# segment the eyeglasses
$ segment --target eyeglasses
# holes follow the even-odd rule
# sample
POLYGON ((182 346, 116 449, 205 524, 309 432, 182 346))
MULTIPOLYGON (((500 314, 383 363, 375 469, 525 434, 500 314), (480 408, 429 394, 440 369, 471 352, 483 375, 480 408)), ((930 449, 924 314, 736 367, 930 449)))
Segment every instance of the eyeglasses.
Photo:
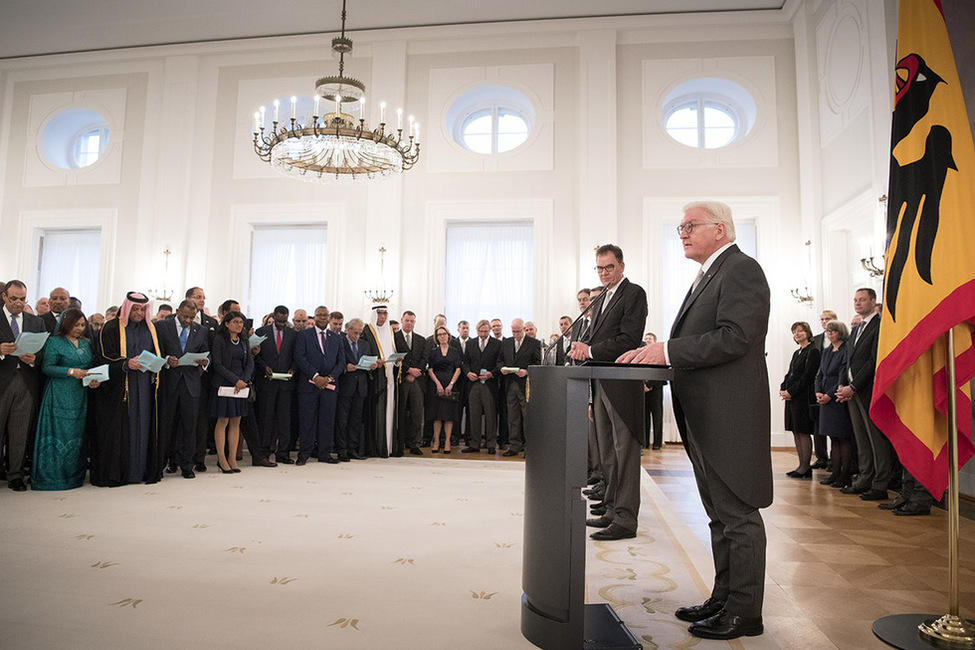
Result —
POLYGON ((598 273, 611 272, 616 269, 616 264, 611 264, 604 266, 595 266, 594 269, 598 273))
POLYGON ((715 226, 719 224, 713 223, 700 223, 688 222, 690 223, 678 225, 676 228, 678 235, 680 235, 686 232, 689 236, 694 228, 700 226, 715 226))

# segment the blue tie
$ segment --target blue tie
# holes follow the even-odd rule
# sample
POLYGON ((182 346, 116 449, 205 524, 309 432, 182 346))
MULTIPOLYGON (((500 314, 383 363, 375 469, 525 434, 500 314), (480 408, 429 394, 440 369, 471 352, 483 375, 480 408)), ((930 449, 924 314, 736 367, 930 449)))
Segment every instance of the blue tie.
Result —
POLYGON ((181 328, 180 338, 180 342, 182 351, 185 352, 186 345, 187 339, 187 328, 181 328))
POLYGON ((16 316, 17 315, 11 315, 11 328, 13 335, 15 339, 19 336, 20 331, 16 316))
POLYGON ((359 356, 358 345, 357 341, 353 343, 353 346, 354 356, 357 363, 359 360, 359 356))

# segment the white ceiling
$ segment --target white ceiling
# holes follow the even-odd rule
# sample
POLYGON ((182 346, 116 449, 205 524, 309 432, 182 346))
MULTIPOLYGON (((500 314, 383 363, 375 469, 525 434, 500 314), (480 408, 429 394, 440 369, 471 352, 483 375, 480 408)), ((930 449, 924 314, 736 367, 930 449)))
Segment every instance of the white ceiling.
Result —
MULTIPOLYGON (((0 59, 18 57, 147 46, 314 33, 332 33, 340 30, 341 0, 265 0, 0 0, 0 59)), ((586 0, 487 0, 479 3, 472 0, 348 0, 347 30, 354 38, 356 31, 421 26, 607 16, 770 10, 780 10, 787 0, 586 0)))

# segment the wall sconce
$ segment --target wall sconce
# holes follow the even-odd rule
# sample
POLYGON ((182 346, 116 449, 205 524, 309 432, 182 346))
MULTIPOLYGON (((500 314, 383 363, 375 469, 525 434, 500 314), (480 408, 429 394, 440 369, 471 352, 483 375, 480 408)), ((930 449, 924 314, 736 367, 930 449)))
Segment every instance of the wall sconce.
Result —
POLYGON ((165 258, 163 281, 161 289, 153 289, 148 292, 152 300, 168 302, 172 300, 172 291, 167 288, 169 258, 172 253, 167 249, 162 252, 165 258))
POLYGON ((393 295, 394 290, 387 291, 385 287, 384 270, 384 256, 387 251, 384 247, 379 248, 380 258, 380 285, 378 289, 364 291, 365 297, 374 304, 388 304, 393 295))
MULTIPOLYGON (((872 256, 865 258, 861 258, 860 262, 864 270, 868 272, 871 277, 883 277, 885 272, 883 268, 877 266, 876 263, 877 258, 872 256)), ((882 263, 884 258, 879 258, 882 263)))
MULTIPOLYGON (((815 300, 808 288, 808 284, 801 290, 797 287, 791 290, 792 296, 800 303, 809 303, 815 300)), ((811 266, 811 240, 807 240, 804 244, 806 248, 807 266, 807 275, 811 266)))

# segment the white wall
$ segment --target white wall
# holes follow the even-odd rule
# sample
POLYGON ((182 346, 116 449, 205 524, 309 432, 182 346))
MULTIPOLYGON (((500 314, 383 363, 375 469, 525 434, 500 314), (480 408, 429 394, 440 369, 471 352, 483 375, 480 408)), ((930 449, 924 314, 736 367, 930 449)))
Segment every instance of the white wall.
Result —
POLYGON ((784 11, 724 16, 665 16, 428 28, 351 34, 357 43, 345 71, 366 83, 372 122, 378 122, 378 100, 404 105, 423 124, 425 147, 420 163, 401 178, 368 186, 318 186, 278 177, 251 153, 251 116, 257 105, 274 97, 311 93, 315 79, 338 68, 324 53, 331 35, 280 38, 0 61, 0 277, 27 277, 34 261, 21 244, 31 238, 37 214, 57 214, 60 219, 96 214, 115 214, 104 254, 112 260, 97 309, 119 302, 128 289, 206 287, 210 307, 230 296, 246 300, 247 233, 251 223, 320 220, 328 223, 332 293, 308 300, 353 315, 365 313, 363 290, 378 283, 379 246, 386 247, 387 284, 396 291, 392 310, 414 309, 423 334, 442 305, 442 221, 466 212, 497 215, 509 210, 536 218, 535 319, 542 333, 554 332, 558 315, 574 312, 576 288, 594 285, 592 248, 612 240, 625 248, 628 277, 649 289, 649 328, 666 334, 671 323, 662 322, 660 294, 669 274, 659 260, 661 224, 678 217, 680 201, 720 197, 759 222, 760 259, 774 291, 768 350, 776 445, 792 444, 782 432, 777 386, 793 349, 787 326, 796 319, 816 323, 820 308, 833 307, 845 317, 851 288, 862 282, 851 260, 877 231, 868 205, 884 192, 889 41, 888 18, 875 2, 838 0, 788 4, 784 11), (660 101, 674 85, 696 76, 725 76, 743 85, 756 98, 759 119, 748 137, 724 151, 694 154, 673 145, 659 127, 660 101), (444 135, 445 102, 484 80, 513 86, 538 102, 539 133, 526 147, 488 162, 453 145, 444 135), (92 97, 120 97, 121 105, 112 105, 112 149, 86 176, 52 169, 37 157, 36 128, 58 105, 89 105, 92 97), (807 283, 817 298, 810 306, 797 304, 788 290, 807 283), (836 58, 861 61, 853 82, 836 58), (824 270, 843 267, 845 278, 822 278, 824 270), (163 275, 163 249, 172 250, 168 277, 163 275), (854 210, 860 219, 838 218, 854 210))

